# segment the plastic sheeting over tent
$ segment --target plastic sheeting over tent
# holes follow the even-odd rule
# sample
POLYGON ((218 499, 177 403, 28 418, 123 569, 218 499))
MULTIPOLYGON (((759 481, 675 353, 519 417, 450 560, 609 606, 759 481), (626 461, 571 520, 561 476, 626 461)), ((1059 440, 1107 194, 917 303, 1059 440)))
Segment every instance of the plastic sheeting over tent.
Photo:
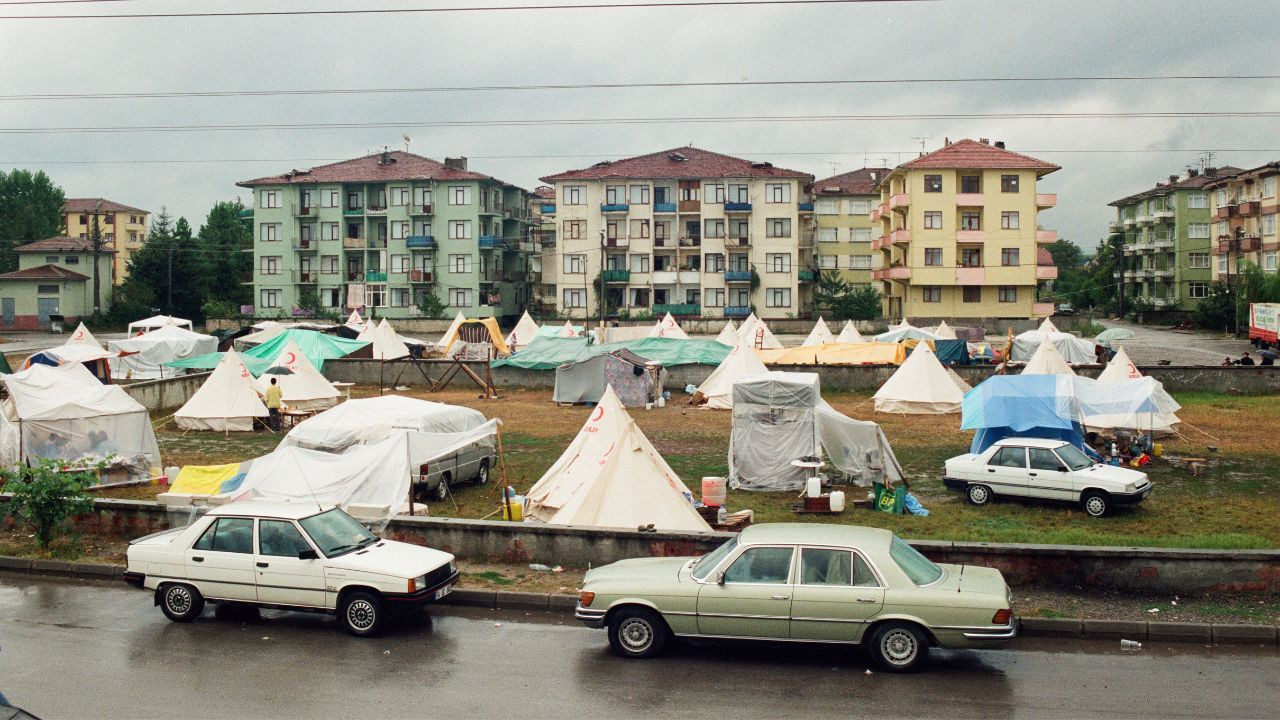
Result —
POLYGON ((117 385, 104 385, 80 363, 70 363, 55 367, 38 364, 17 373, 0 376, 9 395, 0 406, 0 462, 8 468, 20 462, 48 458, 91 465, 101 462, 127 465, 137 475, 145 475, 160 464, 160 454, 147 410, 117 385))
POLYGON ((823 318, 819 317, 811 331, 801 345, 807 347, 826 345, 837 342, 823 318))
POLYGON ((1074 375, 1075 373, 1059 353, 1055 344, 1051 342, 1045 342, 1040 345, 1020 373, 1025 375, 1046 374, 1057 374, 1074 375))
POLYGON ((290 341, 272 363, 271 368, 281 368, 291 371, 287 374, 263 373, 254 383, 255 390, 264 397, 273 379, 280 385, 283 403, 293 410, 316 410, 328 408, 337 404, 340 394, 337 389, 312 366, 300 348, 290 341))
POLYGON ((847 320, 839 335, 836 338, 835 342, 840 343, 845 343, 849 344, 866 342, 865 340, 851 320, 847 320))
POLYGON ((657 394, 661 392, 660 374, 662 368, 625 349, 621 349, 557 367, 553 397, 555 403, 599 403, 607 388, 612 388, 622 404, 628 407, 641 407, 656 400, 657 394))
POLYGON ((1048 342, 1052 343, 1060 356, 1069 364, 1087 364, 1096 362, 1094 343, 1067 333, 1059 332, 1047 318, 1039 329, 1025 332, 1018 335, 1013 339, 1011 361, 1016 362, 1028 362, 1040 346, 1048 342))
POLYGON ((812 347, 796 347, 777 350, 756 351, 761 360, 767 364, 780 366, 791 365, 868 365, 901 364, 906 358, 907 346, 903 343, 860 342, 860 343, 836 343, 812 347))
POLYGON ((752 312, 742 323, 739 327, 739 337, 748 341, 751 347, 758 349, 779 349, 783 347, 764 322, 752 312))
POLYGON ((657 530, 686 531, 710 531, 709 527, 693 506, 692 495, 624 409, 611 389, 606 389, 600 403, 592 409, 583 427, 559 458, 526 494, 526 521, 553 524, 634 529, 651 524, 657 530))
MULTIPOLYGON (((101 379, 106 379, 109 375, 109 366, 104 370, 101 366, 103 361, 116 357, 118 353, 105 349, 82 322, 63 345, 35 353, 27 358, 22 365, 25 369, 33 364, 56 365, 67 363, 92 363, 95 368, 94 374, 101 379)), ((6 363, 5 372, 11 372, 6 363)))
POLYGON ((127 327, 127 331, 131 335, 139 333, 146 333, 165 327, 175 326, 189 330, 193 330, 193 325, 190 320, 164 315, 157 315, 152 317, 130 323, 127 327))
POLYGON ((669 311, 648 333, 648 337, 657 337, 677 339, 688 339, 688 336, 669 311))
MULTIPOLYGON (((215 352, 197 356, 183 360, 166 363, 166 367, 191 370, 211 370, 217 367, 227 353, 223 352, 215 352)), ((255 377, 260 376, 272 363, 273 359, 263 359, 237 353, 238 359, 250 372, 255 377)))
POLYGON ((944 339, 939 336, 927 330, 912 326, 904 319, 903 323, 895 327, 891 327, 889 330, 874 337, 875 342, 888 342, 892 343, 910 339, 923 340, 933 340, 944 339))
POLYGON ((874 395, 874 405, 877 412, 913 414, 943 414, 959 412, 964 395, 972 388, 952 371, 942 365, 927 344, 921 342, 904 362, 874 395))
POLYGON ((380 442, 400 430, 439 433, 455 433, 473 430, 485 423, 484 414, 474 409, 395 395, 349 400, 303 421, 294 426, 281 442, 281 446, 295 446, 330 452, 340 452, 352 446, 380 442))
POLYGON ((702 383, 691 400, 693 404, 703 403, 707 408, 718 409, 729 409, 733 407, 733 388, 736 381, 744 377, 768 372, 766 367, 752 346, 752 339, 743 335, 738 343, 710 375, 702 383))
POLYGON ((508 366, 537 370, 552 370, 566 363, 581 361, 598 354, 624 349, 668 367, 691 364, 719 365, 729 353, 730 349, 717 341, 696 339, 682 340, 667 338, 647 338, 600 345, 588 343, 587 338, 571 338, 539 337, 525 349, 509 357, 493 361, 490 365, 494 368, 508 366))
MULTIPOLYGON (((294 328, 286 331, 266 342, 245 352, 246 356, 273 361, 289 343, 294 342, 311 363, 318 371, 323 372, 324 362, 329 359, 345 357, 365 348, 370 344, 364 341, 342 338, 314 331, 294 328)), ((363 355, 368 356, 366 351, 363 355)))
POLYGON ((532 343, 538 335, 539 327, 526 310, 512 331, 505 339, 507 345, 513 352, 517 352, 532 343))
POLYGON ((168 325, 139 336, 109 342, 108 347, 120 355, 110 360, 112 378, 121 379, 147 380, 175 376, 179 371, 165 364, 214 352, 218 346, 218 337, 193 332, 175 325, 168 325))
POLYGON ((902 470, 877 423, 851 419, 835 410, 821 398, 819 376, 815 373, 803 373, 772 371, 741 377, 733 385, 733 417, 729 453, 730 482, 733 487, 748 490, 795 490, 804 486, 805 470, 791 466, 792 461, 805 457, 818 457, 824 452, 833 466, 858 484, 868 485, 872 482, 895 482, 902 478, 902 470))
POLYGON ((737 328, 732 320, 728 320, 718 335, 716 341, 727 346, 732 347, 737 344, 738 336, 738 332, 737 328))
POLYGON ((387 319, 383 318, 377 325, 371 323, 357 336, 356 340, 371 343, 371 357, 376 360, 392 360, 409 356, 410 352, 406 345, 399 337, 387 319))
MULTIPOLYGON (((1158 409, 1137 412, 1110 414, 1089 414, 1084 418, 1087 429, 1096 430, 1132 429, 1161 434, 1172 432, 1181 421, 1175 413, 1181 406, 1172 398, 1158 381, 1149 379, 1160 388, 1152 393, 1158 409)), ((1121 347, 1096 380, 1100 386, 1117 385, 1144 378, 1130 359, 1125 349, 1121 347)))
POLYGON ((251 375, 236 353, 232 351, 224 354, 218 365, 195 393, 174 415, 174 419, 179 428, 191 430, 238 431, 253 431, 254 419, 268 417, 268 411, 254 387, 251 375))

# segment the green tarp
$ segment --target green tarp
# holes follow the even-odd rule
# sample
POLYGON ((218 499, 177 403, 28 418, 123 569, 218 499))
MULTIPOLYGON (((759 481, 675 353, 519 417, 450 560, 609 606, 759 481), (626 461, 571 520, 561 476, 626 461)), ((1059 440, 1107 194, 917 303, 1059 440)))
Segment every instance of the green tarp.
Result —
MULTIPOLYGON (((368 342, 342 338, 310 330, 291 328, 266 342, 240 353, 241 359, 252 374, 258 376, 268 368, 289 341, 296 342, 304 354, 317 370, 323 372, 324 360, 343 357, 369 344, 368 342)), ((199 369, 214 369, 225 353, 207 354, 164 364, 168 367, 199 369)))
POLYGON ((8 374, 12 374, 13 372, 9 363, 6 357, 0 352, 0 373, 8 374))
POLYGON ((508 366, 538 370, 550 370, 564 364, 583 360, 599 354, 624 348, 648 360, 657 361, 668 367, 688 364, 719 365, 732 349, 714 340, 662 338, 656 337, 598 345, 589 345, 586 338, 556 338, 536 337, 529 346, 507 358, 494 361, 492 367, 508 366))
MULTIPOLYGON (((183 368, 203 370, 213 370, 222 359, 225 353, 221 352, 215 352, 163 364, 167 367, 183 368)), ((274 359, 263 359, 251 357, 241 353, 240 358, 250 373, 256 377, 261 375, 272 363, 274 359)))

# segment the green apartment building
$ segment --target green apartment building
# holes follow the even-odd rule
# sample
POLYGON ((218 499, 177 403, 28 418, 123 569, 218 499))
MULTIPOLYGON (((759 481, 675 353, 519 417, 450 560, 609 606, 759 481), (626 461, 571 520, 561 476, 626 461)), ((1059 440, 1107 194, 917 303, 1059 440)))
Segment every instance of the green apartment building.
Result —
POLYGON ((446 304, 445 317, 461 312, 470 317, 517 316, 529 299, 529 260, 534 248, 529 236, 528 192, 467 168, 466 158, 447 158, 444 163, 407 152, 389 151, 336 163, 237 183, 253 191, 254 315, 261 318, 303 316, 312 292, 323 310, 344 314, 358 308, 364 315, 396 319, 422 316, 419 306, 429 294, 446 304))
POLYGON ((881 233, 880 222, 871 222, 870 211, 880 204, 879 181, 890 172, 884 168, 864 168, 813 182, 811 189, 814 204, 815 253, 818 269, 823 271, 838 270, 843 279, 859 286, 872 284, 872 271, 879 267, 880 252, 872 252, 871 243, 881 233))
POLYGON ((1124 268, 1122 276, 1125 298, 1147 303, 1156 310, 1191 311, 1206 294, 1212 279, 1211 258, 1211 214, 1209 193, 1204 187, 1224 175, 1239 172, 1234 168, 1208 168, 1203 171, 1190 170, 1185 178, 1175 175, 1151 189, 1109 203, 1116 208, 1116 220, 1110 224, 1111 233, 1123 235, 1124 268))

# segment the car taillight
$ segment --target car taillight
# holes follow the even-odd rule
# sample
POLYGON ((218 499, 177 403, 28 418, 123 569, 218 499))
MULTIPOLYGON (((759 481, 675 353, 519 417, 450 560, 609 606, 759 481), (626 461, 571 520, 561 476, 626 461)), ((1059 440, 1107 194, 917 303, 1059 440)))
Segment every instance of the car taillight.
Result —
POLYGON ((1011 609, 1003 609, 996 611, 991 622, 996 625, 1009 625, 1011 618, 1011 609))
POLYGON ((584 591, 580 591, 579 596, 579 604, 583 607, 589 607, 595 599, 595 592, 584 591))
POLYGON ((416 579, 409 579, 407 582, 407 593, 415 593, 417 588, 416 587, 416 579))

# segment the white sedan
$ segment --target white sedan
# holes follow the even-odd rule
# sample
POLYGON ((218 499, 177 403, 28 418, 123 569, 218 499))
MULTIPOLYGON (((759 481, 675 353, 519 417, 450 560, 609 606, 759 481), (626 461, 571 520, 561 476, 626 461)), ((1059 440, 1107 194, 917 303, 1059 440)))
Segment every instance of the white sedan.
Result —
POLYGON ((142 537, 129 542, 124 580, 133 586, 154 590, 154 601, 172 621, 190 622, 200 615, 206 602, 334 613, 348 633, 360 636, 376 635, 389 616, 407 613, 445 596, 459 578, 452 554, 416 545, 380 539, 339 508, 325 509, 311 503, 250 501, 230 504, 214 509, 190 525, 142 537))
POLYGON ((996 495, 1063 501, 1079 504, 1088 515, 1098 517, 1108 514, 1116 507, 1137 505, 1151 493, 1152 484, 1145 472, 1093 462, 1081 449, 1065 441, 1034 438, 1006 438, 995 443, 982 453, 961 455, 945 461, 944 484, 950 489, 964 491, 969 502, 979 506, 988 504, 996 495))

